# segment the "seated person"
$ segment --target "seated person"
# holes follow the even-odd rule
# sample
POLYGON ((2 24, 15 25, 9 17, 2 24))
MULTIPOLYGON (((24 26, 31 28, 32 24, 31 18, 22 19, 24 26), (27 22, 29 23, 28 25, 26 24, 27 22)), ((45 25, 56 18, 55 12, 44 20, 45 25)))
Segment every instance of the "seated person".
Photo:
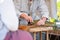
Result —
MULTIPOLYGON (((25 31, 22 31, 22 30, 18 30, 18 26, 19 24, 18 23, 19 21, 18 21, 18 18, 16 12, 15 12, 15 7, 12 0, 0 0, 0 40, 33 40, 32 37, 29 33, 25 31), (9 38, 7 36, 9 36, 9 38), (19 34, 17 35, 17 34, 19 34), (9 35, 8 34, 9 34, 9 35), (10 34, 11 34, 11 35, 10 34), (7 36, 6 36, 7 35, 7 36), (9 35, 10 35, 10 36, 9 35), (24 35, 25 35, 25 36, 24 35), (7 38, 6 37, 7 37, 7 38), (10 39, 9 38, 10 38, 10 39)), ((24 14, 21 13, 20 16, 22 18, 26 19, 29 22, 29 21, 31 22, 32 21, 32 18, 31 17, 28 17, 28 15, 24 13, 24 14), (26 18, 27 17, 27 18, 26 18)))

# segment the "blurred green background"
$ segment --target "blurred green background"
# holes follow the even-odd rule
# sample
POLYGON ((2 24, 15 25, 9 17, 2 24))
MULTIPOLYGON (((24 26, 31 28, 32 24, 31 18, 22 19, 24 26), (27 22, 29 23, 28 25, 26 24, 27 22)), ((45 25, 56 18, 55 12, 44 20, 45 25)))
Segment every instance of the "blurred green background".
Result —
POLYGON ((60 20, 60 0, 57 0, 57 12, 58 20, 60 20))

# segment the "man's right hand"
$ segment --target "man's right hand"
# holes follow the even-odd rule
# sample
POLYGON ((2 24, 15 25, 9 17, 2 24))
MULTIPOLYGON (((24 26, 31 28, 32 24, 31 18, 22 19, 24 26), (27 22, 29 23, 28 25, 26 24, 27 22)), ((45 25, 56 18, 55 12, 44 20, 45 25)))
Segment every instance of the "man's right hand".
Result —
POLYGON ((29 22, 33 22, 33 20, 31 16, 29 16, 25 13, 24 13, 19 16, 22 18, 23 18, 29 22))

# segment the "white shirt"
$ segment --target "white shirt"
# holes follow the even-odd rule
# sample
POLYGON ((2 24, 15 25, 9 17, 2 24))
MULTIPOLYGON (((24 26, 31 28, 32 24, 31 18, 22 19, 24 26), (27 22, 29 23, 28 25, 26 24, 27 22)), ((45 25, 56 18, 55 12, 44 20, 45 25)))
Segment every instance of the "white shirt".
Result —
POLYGON ((0 4, 4 2, 4 0, 0 0, 0 4))
POLYGON ((18 30, 18 18, 16 14, 14 5, 12 1, 13 0, 3 0, 3 3, 2 0, 0 0, 0 21, 3 21, 1 22, 0 22, 0 25, 2 23, 3 26, 0 26, 0 40, 4 40, 4 39, 6 35, 9 30, 11 31, 15 31, 18 30), (1 30, 1 28, 2 28, 2 29, 1 30))

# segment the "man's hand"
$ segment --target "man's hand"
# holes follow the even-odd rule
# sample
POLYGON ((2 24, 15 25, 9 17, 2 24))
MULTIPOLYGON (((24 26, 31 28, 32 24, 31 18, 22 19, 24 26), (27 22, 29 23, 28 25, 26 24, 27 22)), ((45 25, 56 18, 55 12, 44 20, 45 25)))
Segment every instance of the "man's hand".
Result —
POLYGON ((29 16, 25 13, 24 13, 19 16, 22 18, 23 18, 29 22, 33 22, 33 20, 31 16, 29 16))
POLYGON ((31 16, 28 16, 28 20, 30 21, 27 22, 33 22, 33 20, 31 16))
POLYGON ((46 17, 44 17, 38 21, 37 24, 38 25, 44 25, 46 21, 46 17))

